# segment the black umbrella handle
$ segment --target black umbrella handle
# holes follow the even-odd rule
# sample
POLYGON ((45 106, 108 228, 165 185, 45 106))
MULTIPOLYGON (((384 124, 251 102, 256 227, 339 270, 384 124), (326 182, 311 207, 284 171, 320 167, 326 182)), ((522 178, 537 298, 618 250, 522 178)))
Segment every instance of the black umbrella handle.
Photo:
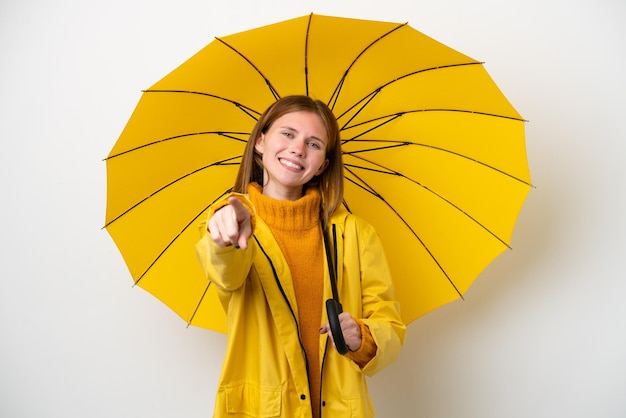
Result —
POLYGON ((340 303, 333 299, 327 299, 326 302, 326 306, 327 314, 332 335, 335 346, 338 352, 343 355, 348 352, 348 348, 345 341, 341 328, 340 323, 338 316, 342 311, 342 307, 340 303))

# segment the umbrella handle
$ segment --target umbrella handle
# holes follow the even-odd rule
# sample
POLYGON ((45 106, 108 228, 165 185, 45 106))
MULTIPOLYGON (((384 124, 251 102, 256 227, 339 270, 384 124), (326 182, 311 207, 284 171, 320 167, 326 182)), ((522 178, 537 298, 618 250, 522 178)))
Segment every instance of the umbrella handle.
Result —
POLYGON ((338 352, 343 355, 347 353, 348 349, 342 332, 338 315, 342 312, 342 308, 341 304, 334 299, 327 299, 326 302, 326 306, 327 314, 332 335, 335 346, 338 352))

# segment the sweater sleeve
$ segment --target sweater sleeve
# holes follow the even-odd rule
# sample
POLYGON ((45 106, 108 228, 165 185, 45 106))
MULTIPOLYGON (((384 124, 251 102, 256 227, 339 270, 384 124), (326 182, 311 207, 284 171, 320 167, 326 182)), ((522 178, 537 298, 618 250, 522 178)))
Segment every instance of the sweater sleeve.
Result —
POLYGON ((361 331, 361 337, 362 339, 360 347, 354 351, 348 351, 345 356, 353 361, 362 369, 373 359, 377 351, 377 347, 369 328, 361 319, 355 319, 359 326, 361 331))

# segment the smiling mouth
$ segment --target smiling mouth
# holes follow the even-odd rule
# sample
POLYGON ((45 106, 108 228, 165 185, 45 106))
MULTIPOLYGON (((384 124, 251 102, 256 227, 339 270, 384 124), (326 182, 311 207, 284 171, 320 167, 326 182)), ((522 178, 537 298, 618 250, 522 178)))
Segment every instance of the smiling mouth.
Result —
POLYGON ((285 166, 290 168, 298 170, 302 170, 303 168, 303 167, 297 164, 287 160, 281 159, 279 159, 280 163, 285 166))

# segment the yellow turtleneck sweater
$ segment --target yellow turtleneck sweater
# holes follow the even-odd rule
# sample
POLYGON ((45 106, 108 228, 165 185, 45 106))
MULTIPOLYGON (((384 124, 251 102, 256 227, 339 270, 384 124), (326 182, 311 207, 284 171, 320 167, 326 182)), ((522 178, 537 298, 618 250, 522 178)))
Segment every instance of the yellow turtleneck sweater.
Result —
MULTIPOLYGON (((319 344, 323 302, 324 259, 325 255, 320 217, 320 209, 321 197, 317 189, 308 189, 303 197, 295 201, 273 199, 263 195, 261 187, 254 182, 248 189, 249 197, 255 209, 256 215, 262 218, 272 232, 289 266, 293 282, 298 310, 298 321, 301 341, 307 357, 309 383, 313 416, 319 418, 321 377, 320 372, 319 344)), ((356 319, 360 326, 363 335, 360 349, 347 353, 349 357, 362 367, 375 355, 376 347, 368 328, 360 320, 356 319)))

